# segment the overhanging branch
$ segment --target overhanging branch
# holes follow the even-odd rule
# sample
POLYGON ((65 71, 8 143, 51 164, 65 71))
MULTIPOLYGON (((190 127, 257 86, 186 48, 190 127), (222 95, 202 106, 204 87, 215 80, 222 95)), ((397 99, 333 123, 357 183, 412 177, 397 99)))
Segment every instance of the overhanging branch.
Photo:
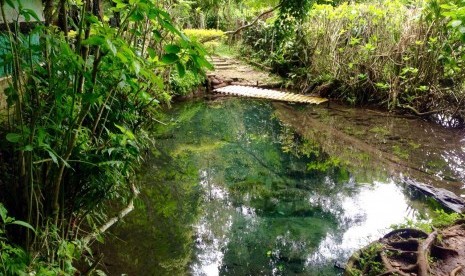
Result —
POLYGON ((223 34, 230 35, 235 35, 242 31, 242 30, 250 27, 257 23, 260 18, 272 12, 273 12, 280 7, 281 7, 283 2, 281 1, 279 4, 271 9, 264 12, 257 16, 250 24, 244 25, 238 28, 237 30, 233 31, 228 31, 223 34))
POLYGON ((110 219, 104 224, 101 226, 95 231, 89 234, 83 239, 84 243, 88 243, 102 233, 103 233, 109 228, 119 221, 132 211, 133 211, 134 207, 134 201, 140 193, 133 183, 132 182, 130 186, 131 192, 131 196, 128 205, 123 209, 115 216, 110 219))

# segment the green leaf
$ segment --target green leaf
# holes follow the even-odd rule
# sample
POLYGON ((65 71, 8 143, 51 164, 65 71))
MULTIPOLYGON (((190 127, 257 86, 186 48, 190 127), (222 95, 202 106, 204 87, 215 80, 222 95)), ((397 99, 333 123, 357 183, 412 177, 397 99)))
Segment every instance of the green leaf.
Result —
POLYGON ((150 58, 153 58, 151 59, 155 58, 156 54, 155 50, 151 48, 147 48, 148 53, 150 58))
POLYGON ((109 148, 106 150, 109 156, 111 156, 111 154, 115 149, 116 148, 113 147, 109 148))
POLYGON ((0 217, 1 217, 3 222, 5 222, 7 218, 7 214, 8 212, 2 203, 0 203, 0 217))
POLYGON ((180 36, 181 36, 181 32, 168 21, 166 20, 161 20, 160 24, 170 32, 174 34, 176 34, 180 36))
POLYGON ((102 244, 104 244, 104 239, 102 235, 98 235, 95 237, 97 241, 98 241, 102 244))
POLYGON ((99 46, 103 45, 106 41, 104 37, 98 35, 94 35, 92 36, 91 36, 87 39, 82 42, 85 45, 92 45, 99 46))
POLYGON ((166 12, 166 11, 159 9, 157 9, 158 13, 159 14, 166 20, 171 21, 171 19, 169 13, 166 12))
POLYGON ((456 7, 448 4, 443 4, 439 6, 443 9, 451 9, 456 7))
POLYGON ((6 140, 12 143, 17 143, 21 140, 22 136, 20 134, 14 133, 8 133, 6 136, 6 140))
POLYGON ((21 15, 23 15, 25 17, 26 21, 30 21, 30 17, 32 16, 36 21, 40 21, 40 19, 34 10, 25 8, 24 7, 21 11, 21 15))
POLYGON ((55 164, 58 164, 58 159, 54 152, 51 152, 53 151, 47 149, 47 151, 52 160, 55 164))
POLYGON ((20 14, 25 18, 23 19, 27 22, 30 22, 31 16, 26 12, 24 12, 20 11, 20 14))
POLYGON ((23 150, 26 151, 32 151, 33 150, 33 146, 29 144, 30 145, 26 145, 23 150))
POLYGON ((166 64, 170 64, 175 62, 179 60, 179 58, 176 54, 170 53, 168 54, 163 55, 162 59, 161 60, 162 62, 166 64))
POLYGON ((176 65, 177 71, 180 77, 184 77, 186 73, 185 67, 184 66, 181 62, 177 62, 176 65))
POLYGON ((153 34, 156 41, 159 42, 162 38, 162 37, 161 33, 157 30, 153 30, 153 34))
POLYGON ((116 56, 120 59, 122 63, 126 63, 128 62, 128 58, 127 57, 124 53, 120 52, 118 52, 116 56))
POLYGON ((177 45, 169 44, 171 45, 167 45, 164 47, 165 51, 165 52, 170 53, 176 54, 180 52, 181 50, 181 48, 177 45))
POLYGON ((197 55, 193 56, 194 61, 200 66, 198 67, 204 67, 210 70, 212 70, 214 69, 213 65, 206 60, 206 59, 201 56, 195 56, 197 55))
POLYGON ((143 13, 142 13, 139 11, 135 11, 131 16, 130 18, 134 21, 140 21, 144 19, 144 17, 143 13))
POLYGON ((153 100, 154 100, 149 93, 143 91, 143 93, 142 91, 139 95, 139 98, 143 100, 145 104, 146 103, 147 103, 153 100))
POLYGON ((12 0, 5 0, 5 1, 11 8, 15 9, 16 8, 12 0))
POLYGON ((118 0, 113 0, 116 4, 116 9, 121 10, 126 8, 127 6, 127 4, 122 2, 118 0))
POLYGON ((10 223, 12 224, 19 225, 27 228, 31 230, 35 233, 37 231, 28 223, 23 221, 17 220, 14 221, 10 223))
POLYGON ((117 50, 115 46, 110 39, 107 38, 106 41, 107 46, 110 51, 111 51, 113 55, 116 55, 117 51, 117 50))
POLYGON ((135 140, 135 135, 128 129, 123 126, 115 124, 116 127, 128 138, 132 140, 135 140))
POLYGON ((93 15, 89 15, 85 17, 87 18, 86 19, 91 23, 95 23, 93 24, 99 23, 99 18, 97 16, 93 15))
POLYGON ((139 74, 141 67, 139 63, 139 61, 138 63, 135 59, 132 63, 132 68, 133 66, 134 71, 136 74, 137 75, 139 74))

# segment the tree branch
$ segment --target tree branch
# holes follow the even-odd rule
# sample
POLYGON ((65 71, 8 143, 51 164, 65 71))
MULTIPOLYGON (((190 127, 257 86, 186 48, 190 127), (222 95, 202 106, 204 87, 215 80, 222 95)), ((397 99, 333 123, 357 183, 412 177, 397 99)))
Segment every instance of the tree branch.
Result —
POLYGON ((408 105, 402 105, 401 107, 405 109, 409 109, 410 110, 418 116, 421 117, 427 116, 442 112, 445 110, 443 109, 436 110, 424 112, 420 112, 413 107, 408 105))
POLYGON ((235 35, 237 34, 244 29, 252 26, 257 23, 260 18, 274 11, 280 7, 281 7, 283 3, 282 0, 279 4, 271 9, 264 12, 257 16, 250 24, 244 25, 238 28, 237 30, 233 31, 228 31, 223 34, 230 35, 235 35))
POLYGON ((101 226, 95 231, 87 235, 83 240, 85 244, 89 243, 92 240, 96 238, 99 234, 103 233, 109 228, 119 221, 131 212, 134 208, 134 201, 140 193, 133 183, 131 183, 130 186, 131 192, 132 194, 129 201, 128 205, 123 209, 115 216, 110 219, 104 224, 101 226))

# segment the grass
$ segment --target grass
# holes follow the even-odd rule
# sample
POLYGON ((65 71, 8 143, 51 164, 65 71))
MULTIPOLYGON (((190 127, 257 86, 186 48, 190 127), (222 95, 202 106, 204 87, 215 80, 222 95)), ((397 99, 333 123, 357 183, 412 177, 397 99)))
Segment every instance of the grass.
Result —
POLYGON ((237 46, 235 45, 231 46, 223 43, 220 43, 216 48, 214 52, 215 55, 232 58, 233 57, 239 56, 239 50, 237 46))

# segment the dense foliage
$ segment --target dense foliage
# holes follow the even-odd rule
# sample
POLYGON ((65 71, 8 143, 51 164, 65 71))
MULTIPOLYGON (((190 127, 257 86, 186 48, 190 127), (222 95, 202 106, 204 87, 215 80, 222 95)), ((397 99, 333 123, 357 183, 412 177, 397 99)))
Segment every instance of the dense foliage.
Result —
MULTIPOLYGON (((152 142, 145 133, 157 120, 157 106, 170 103, 170 95, 164 84, 169 82, 173 67, 180 78, 188 73, 199 75, 202 68, 211 66, 205 59, 204 49, 177 29, 166 11, 159 7, 157 1, 141 0, 101 2, 89 1, 48 1, 45 7, 46 23, 39 23, 27 34, 21 33, 20 22, 15 21, 5 26, 8 30, 1 34, 9 42, 1 58, 4 64, 13 68, 10 85, 6 90, 9 112, 0 132, 1 155, 0 200, 6 206, 0 205, 2 231, 0 232, 2 269, 6 275, 32 273, 43 275, 74 274, 74 261, 86 256, 83 271, 96 268, 88 244, 133 207, 133 201, 138 192, 134 182, 135 173, 143 156, 144 148, 152 142), (18 223, 7 219, 6 208, 10 216, 19 219, 18 223), (119 208, 124 208, 114 218, 109 219, 119 208), (102 12, 104 5, 109 8, 107 14, 102 12), (31 37, 39 37, 35 44, 31 37)), ((2 19, 6 22, 5 7, 14 9, 27 20, 39 19, 35 12, 22 6, 20 1, 1 1, 2 19)))
POLYGON ((465 115, 465 111, 462 107, 465 96, 462 89, 465 79, 463 67, 465 28, 463 24, 463 3, 459 1, 442 1, 433 0, 425 2, 384 1, 378 2, 344 3, 337 5, 315 4, 302 22, 295 23, 295 31, 283 37, 281 20, 283 11, 274 19, 263 21, 245 32, 243 40, 247 46, 243 52, 273 67, 275 71, 288 78, 293 85, 308 92, 320 93, 324 96, 338 97, 355 104, 374 103, 390 109, 408 110, 419 115, 429 115, 433 113, 442 113, 453 124, 461 124, 465 115))
POLYGON ((223 0, 167 1, 143 0, 43 0, 45 22, 39 22, 39 16, 33 11, 23 7, 21 0, 0 0, 1 16, 5 31, 0 34, 0 41, 8 41, 0 52, 2 66, 12 72, 9 86, 5 91, 9 108, 0 129, 0 259, 4 275, 17 274, 59 275, 76 273, 76 260, 82 260, 82 272, 93 270, 98 262, 91 253, 89 243, 100 236, 108 227, 131 209, 138 192, 133 180, 147 147, 154 143, 145 132, 158 121, 159 105, 170 105, 171 94, 184 95, 204 81, 203 68, 212 68, 204 56, 215 51, 228 33, 229 38, 242 39, 242 53, 257 59, 288 79, 291 85, 305 91, 343 99, 354 104, 372 103, 391 109, 408 110, 419 115, 442 114, 447 121, 461 124, 464 117, 465 8, 462 0, 397 1, 353 1, 346 3, 335 1, 290 0, 282 1, 223 0), (6 7, 16 10, 27 22, 7 21, 6 7), (256 24, 248 24, 265 11, 270 11, 256 24), (249 26, 241 32, 234 32, 242 26, 249 26), (177 25, 186 28, 186 33, 179 31, 177 25))

